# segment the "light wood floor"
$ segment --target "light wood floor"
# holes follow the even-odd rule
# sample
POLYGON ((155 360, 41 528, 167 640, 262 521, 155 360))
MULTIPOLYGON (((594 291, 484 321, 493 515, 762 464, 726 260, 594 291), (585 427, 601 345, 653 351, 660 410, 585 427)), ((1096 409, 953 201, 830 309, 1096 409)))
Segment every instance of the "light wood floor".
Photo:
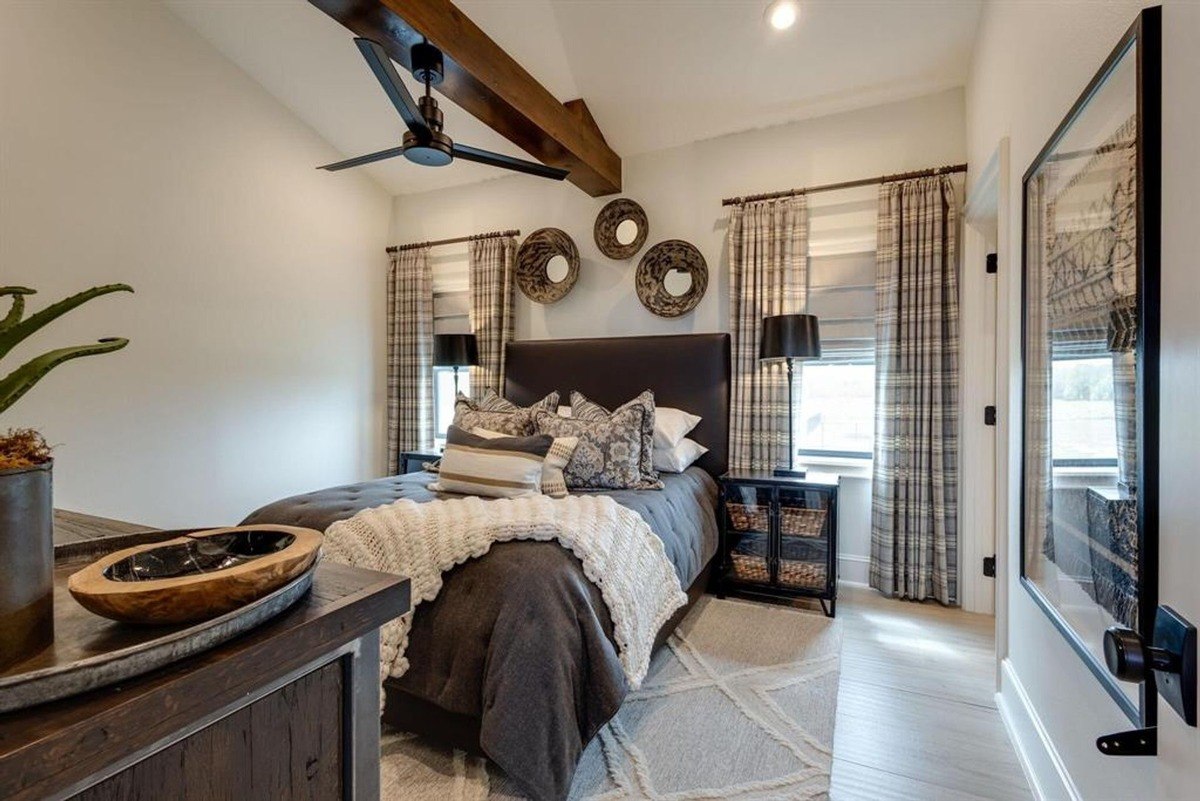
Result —
POLYGON ((836 617, 843 622, 844 643, 835 735, 831 801, 976 801, 980 799, 1032 799, 1031 792, 994 704, 994 618, 941 607, 891 600, 862 587, 841 587, 836 617))

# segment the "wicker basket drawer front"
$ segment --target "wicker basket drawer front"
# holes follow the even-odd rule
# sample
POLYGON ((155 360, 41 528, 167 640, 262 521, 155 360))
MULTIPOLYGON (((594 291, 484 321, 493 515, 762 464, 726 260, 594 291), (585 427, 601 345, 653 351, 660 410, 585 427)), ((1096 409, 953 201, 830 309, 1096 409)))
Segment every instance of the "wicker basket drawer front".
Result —
POLYGON ((811 589, 821 589, 826 586, 827 574, 826 564, 822 562, 812 562, 783 559, 779 561, 778 574, 778 581, 780 585, 811 589))
POLYGON ((766 584, 770 582, 770 539, 766 533, 744 533, 734 537, 730 554, 730 570, 735 580, 766 584))
POLYGON ((770 584, 770 577, 769 564, 765 559, 734 553, 731 557, 731 574, 737 580, 743 582, 765 584, 770 584))
POLYGON ((779 511, 780 519, 780 532, 784 535, 801 537, 820 538, 825 535, 825 524, 828 512, 822 508, 814 509, 789 506, 781 506, 779 511))
POLYGON ((767 532, 769 528, 769 506, 759 504, 745 504, 729 502, 726 506, 730 527, 737 531, 756 531, 767 532))

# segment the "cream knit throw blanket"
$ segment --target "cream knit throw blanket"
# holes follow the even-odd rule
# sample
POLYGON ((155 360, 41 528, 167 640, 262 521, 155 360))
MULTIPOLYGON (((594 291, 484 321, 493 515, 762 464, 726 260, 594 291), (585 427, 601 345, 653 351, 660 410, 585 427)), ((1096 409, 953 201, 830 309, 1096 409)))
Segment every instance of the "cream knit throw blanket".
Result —
POLYGON ((620 661, 630 686, 637 690, 647 671, 655 636, 672 614, 686 602, 686 595, 660 541, 640 515, 605 496, 582 495, 559 499, 542 496, 486 500, 475 497, 417 503, 408 499, 366 510, 330 526, 325 533, 324 552, 333 561, 410 577, 413 611, 384 625, 381 631, 381 679, 402 676, 410 666, 405 656, 412 616, 420 603, 434 600, 442 586, 442 574, 456 565, 488 553, 493 543, 522 539, 559 542, 580 560, 586 577, 598 588, 610 612, 620 661))

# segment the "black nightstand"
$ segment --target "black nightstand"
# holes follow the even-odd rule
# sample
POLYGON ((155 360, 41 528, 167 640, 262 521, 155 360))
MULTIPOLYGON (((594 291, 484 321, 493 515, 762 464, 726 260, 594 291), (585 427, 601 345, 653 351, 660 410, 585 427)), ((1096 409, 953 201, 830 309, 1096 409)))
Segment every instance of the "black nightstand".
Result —
POLYGON ((803 478, 775 476, 768 473, 730 473, 721 477, 719 515, 721 526, 720 562, 716 586, 718 596, 729 594, 778 599, 805 597, 819 599, 826 615, 833 617, 836 611, 837 579, 837 502, 838 480, 836 476, 812 473, 803 478))
POLYGON ((400 474, 404 474, 423 471, 423 463, 430 463, 438 461, 441 457, 440 453, 432 452, 412 451, 400 452, 399 459, 400 474))

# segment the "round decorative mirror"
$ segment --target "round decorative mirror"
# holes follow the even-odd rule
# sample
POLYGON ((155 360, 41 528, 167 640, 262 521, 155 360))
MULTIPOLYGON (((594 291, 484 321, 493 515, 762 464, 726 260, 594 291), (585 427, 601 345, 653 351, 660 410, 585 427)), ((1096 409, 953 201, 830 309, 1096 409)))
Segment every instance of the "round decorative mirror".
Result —
POLYGON ((560 283, 566 279, 570 273, 570 266, 566 258, 560 254, 555 254, 550 258, 546 264, 545 271, 546 276, 552 283, 560 283))
POLYGON ((648 220, 645 212, 639 204, 627 198, 619 198, 608 203, 599 212, 594 225, 594 239, 599 250, 608 257, 619 260, 627 259, 635 255, 645 243, 649 233, 648 220))
POLYGON ((673 297, 681 297, 686 295, 690 291, 693 281, 690 272, 678 269, 674 269, 668 271, 663 280, 663 287, 666 292, 673 297))
POLYGON ((682 240, 675 239, 658 243, 648 250, 639 263, 636 275, 636 289, 639 299, 646 308, 658 316, 670 318, 682 316, 696 307, 707 291, 708 273, 706 262, 696 247, 682 240))
POLYGON ((521 245, 517 253, 516 282, 522 293, 532 301, 544 304, 554 303, 563 298, 571 289, 578 278, 580 262, 578 250, 572 239, 564 231, 554 228, 542 228, 531 233, 521 245))
POLYGON ((637 237, 640 230, 636 222, 628 218, 621 221, 617 226, 615 230, 615 238, 620 245, 631 245, 637 237))

